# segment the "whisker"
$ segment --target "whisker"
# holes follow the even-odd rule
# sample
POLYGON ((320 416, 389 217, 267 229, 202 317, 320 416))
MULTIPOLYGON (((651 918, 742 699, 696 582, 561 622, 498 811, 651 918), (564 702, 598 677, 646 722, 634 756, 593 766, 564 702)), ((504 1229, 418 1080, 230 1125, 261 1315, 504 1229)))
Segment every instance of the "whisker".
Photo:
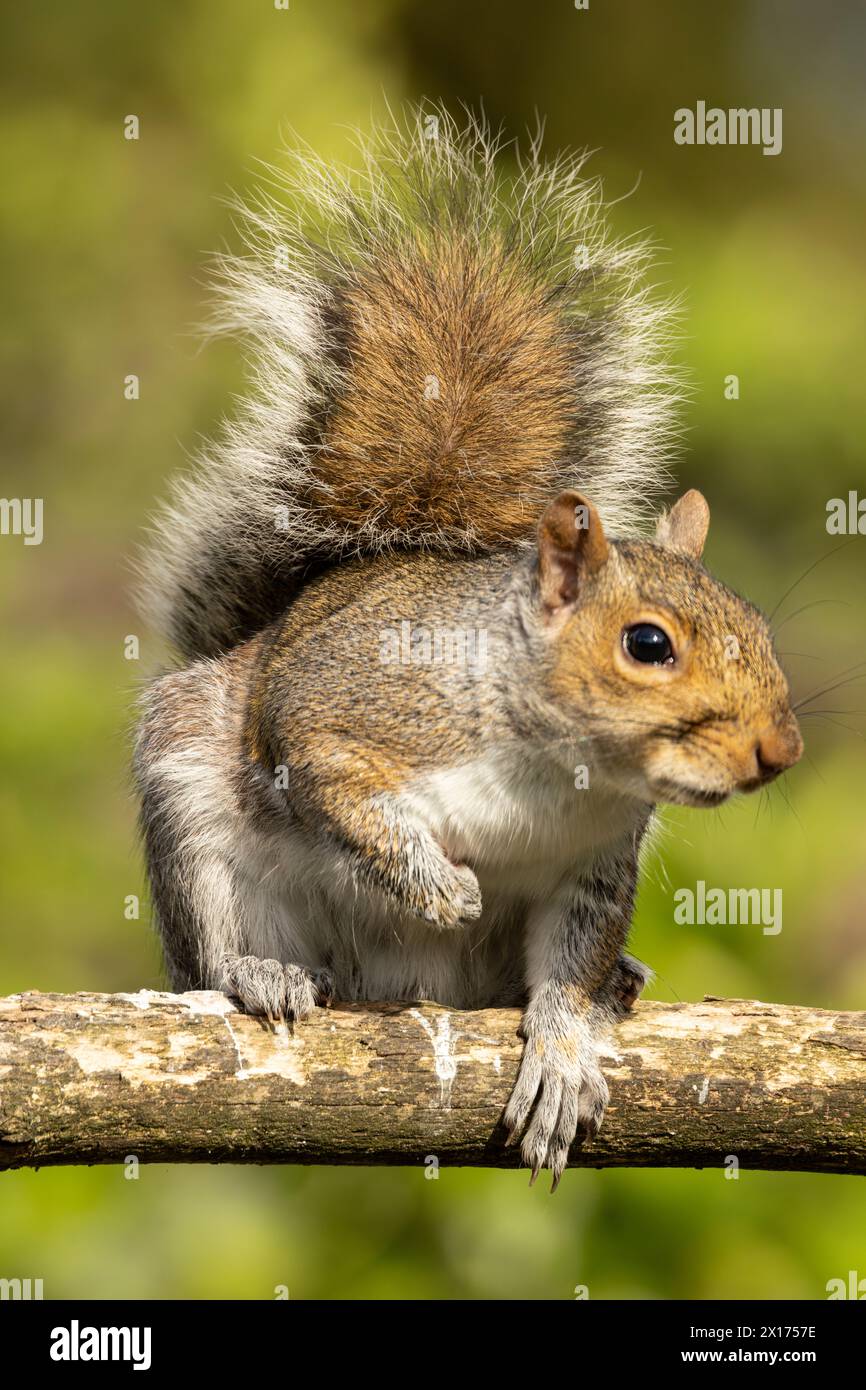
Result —
POLYGON ((804 697, 792 705, 792 710, 796 711, 813 700, 858 681, 866 678, 866 673, 860 669, 866 664, 866 662, 861 661, 839 673, 832 683, 819 689, 804 697), (859 675, 849 675, 849 672, 859 671, 859 675))
POLYGON ((806 717, 810 715, 820 718, 845 730, 860 738, 866 737, 862 731, 851 726, 838 719, 832 718, 827 712, 817 711, 806 711, 802 717, 806 717))
POLYGON ((773 785, 775 785, 787 808, 793 816, 801 830, 805 831, 802 822, 793 804, 789 787, 782 782, 778 782, 773 785))
POLYGON ((805 756, 815 774, 822 783, 826 786, 826 779, 821 772, 819 768, 810 754, 806 752, 805 756))
POLYGON ((755 812, 755 816, 753 824, 753 832, 757 827, 763 803, 763 799, 767 789, 763 789, 757 801, 755 812))
POLYGON ((773 629, 772 634, 774 640, 785 625, 801 614, 816 606, 820 606, 826 604, 839 604, 843 606, 850 607, 851 605, 844 600, 828 599, 815 600, 802 606, 784 618, 777 628, 773 629))
POLYGON ((843 709, 806 710, 802 712, 801 718, 809 717, 811 715, 861 715, 866 714, 866 710, 845 708, 843 709))
POLYGON ((821 564, 850 543, 853 537, 848 537, 845 541, 820 557, 809 566, 786 590, 769 615, 768 622, 772 623, 773 618, 785 601, 801 582, 821 564))

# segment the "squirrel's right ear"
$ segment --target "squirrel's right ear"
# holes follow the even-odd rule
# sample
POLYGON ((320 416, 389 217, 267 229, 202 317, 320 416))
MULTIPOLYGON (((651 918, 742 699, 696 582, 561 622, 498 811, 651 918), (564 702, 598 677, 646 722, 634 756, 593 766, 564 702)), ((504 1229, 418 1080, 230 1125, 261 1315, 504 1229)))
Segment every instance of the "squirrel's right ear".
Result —
POLYGON ((538 568, 540 599, 547 615, 553 617, 574 605, 578 594, 581 578, 600 569, 607 561, 609 548, 598 513, 590 501, 577 491, 569 490, 563 492, 547 506, 540 520, 538 530, 538 568))

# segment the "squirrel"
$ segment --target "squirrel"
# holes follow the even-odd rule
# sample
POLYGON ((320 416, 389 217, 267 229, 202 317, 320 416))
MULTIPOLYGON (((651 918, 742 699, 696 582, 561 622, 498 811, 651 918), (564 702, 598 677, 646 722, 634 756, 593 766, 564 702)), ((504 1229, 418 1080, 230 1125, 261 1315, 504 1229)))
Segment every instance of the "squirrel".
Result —
POLYGON ((503 1124, 535 1179, 545 1166, 557 1186, 573 1145, 597 1133, 609 1094, 598 1056, 609 1028, 632 1007, 651 972, 624 952, 634 906, 640 850, 660 803, 715 808, 734 793, 760 788, 799 759, 803 743, 765 617, 702 568, 709 507, 694 489, 662 511, 683 380, 668 358, 678 308, 648 285, 649 245, 613 239, 600 183, 583 175, 584 155, 544 162, 536 141, 511 173, 485 123, 413 114, 393 133, 373 136, 362 175, 349 175, 302 154, 245 210, 243 251, 223 259, 218 327, 244 333, 251 347, 253 388, 216 446, 179 482, 156 524, 143 564, 143 610, 181 657, 144 692, 134 758, 153 907, 174 989, 223 989, 253 1015, 299 1023, 329 1001, 431 1000, 455 1008, 521 1007, 524 1051, 503 1124))

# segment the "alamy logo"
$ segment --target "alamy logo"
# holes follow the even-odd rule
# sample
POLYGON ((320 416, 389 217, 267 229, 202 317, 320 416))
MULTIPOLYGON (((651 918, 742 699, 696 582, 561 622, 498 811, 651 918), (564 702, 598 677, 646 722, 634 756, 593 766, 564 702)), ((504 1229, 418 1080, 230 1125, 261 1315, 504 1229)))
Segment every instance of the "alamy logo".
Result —
POLYGON ((467 668, 474 674, 484 672, 487 661, 487 629, 462 629, 414 627, 410 621, 404 620, 399 627, 380 630, 380 661, 384 664, 417 665, 454 665, 467 668))
POLYGON ((764 935, 777 935, 782 929, 782 889, 708 888, 704 880, 698 880, 695 889, 681 888, 674 892, 674 920, 677 924, 738 925, 762 925, 764 935))
POLYGON ((26 1301, 43 1299, 43 1281, 40 1277, 36 1279, 24 1278, 0 1278, 0 1300, 26 1301))
POLYGON ((25 545, 40 545, 43 539, 43 498, 0 498, 0 535, 8 535, 23 536, 25 545))
POLYGON ((706 102, 698 100, 695 112, 688 108, 681 108, 674 112, 674 141, 680 145, 735 145, 763 145, 763 155, 776 156, 782 151, 782 108, 707 108, 706 102))
POLYGON ((55 1361, 91 1361, 95 1362, 120 1361, 133 1362, 133 1370, 148 1370, 151 1365, 151 1341, 152 1331, 150 1327, 103 1327, 87 1326, 81 1327, 77 1319, 73 1319, 69 1327, 58 1326, 52 1329, 51 1335, 50 1358, 55 1361))
POLYGON ((827 514, 826 527, 827 532, 832 535, 866 535, 866 498, 861 499, 855 490, 850 490, 846 498, 834 498, 829 500, 826 505, 827 514))
POLYGON ((866 1279, 859 1277, 858 1271, 849 1269, 847 1281, 842 1278, 832 1278, 825 1285, 829 1301, 849 1299, 860 1301, 866 1300, 866 1279))

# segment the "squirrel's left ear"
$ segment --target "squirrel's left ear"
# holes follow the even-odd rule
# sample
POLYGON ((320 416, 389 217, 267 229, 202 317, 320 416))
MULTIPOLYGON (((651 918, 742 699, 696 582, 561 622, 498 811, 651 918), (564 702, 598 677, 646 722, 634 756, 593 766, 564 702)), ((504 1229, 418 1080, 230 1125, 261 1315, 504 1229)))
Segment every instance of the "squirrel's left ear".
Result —
POLYGON ((694 559, 700 559, 706 539, 710 517, 709 508, 705 498, 699 491, 692 489, 684 494, 666 514, 662 515, 657 525, 655 538, 659 544, 683 552, 694 559))
POLYGON ((577 597, 581 578, 600 569, 608 558, 609 548, 599 516, 591 502, 576 490, 566 490, 547 506, 539 522, 538 537, 539 590, 542 604, 548 616, 553 617, 572 607, 577 597))

